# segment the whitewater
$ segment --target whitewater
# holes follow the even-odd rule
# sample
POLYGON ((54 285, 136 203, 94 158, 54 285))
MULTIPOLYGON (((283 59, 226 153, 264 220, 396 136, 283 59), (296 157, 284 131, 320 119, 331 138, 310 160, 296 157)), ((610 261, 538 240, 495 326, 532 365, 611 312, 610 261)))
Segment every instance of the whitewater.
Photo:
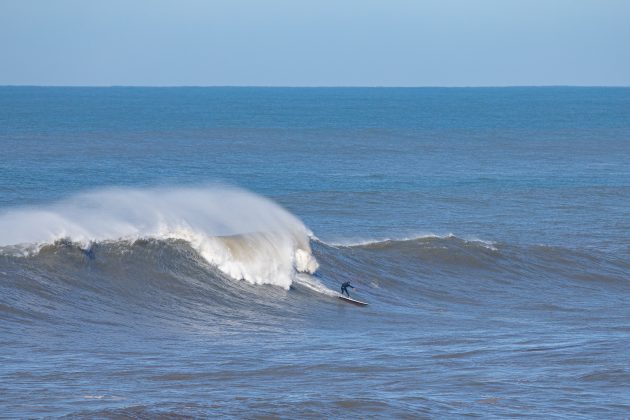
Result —
POLYGON ((319 265, 311 254, 308 229, 294 216, 273 202, 251 193, 231 187, 214 187, 200 188, 171 188, 139 189, 121 188, 87 192, 42 208, 23 208, 0 213, 0 229, 3 233, 0 245, 6 252, 36 252, 43 246, 66 240, 88 249, 95 243, 126 241, 131 243, 140 239, 179 239, 187 242, 209 262, 234 279, 243 279, 254 284, 272 284, 288 289, 297 272, 314 273, 319 265))
POLYGON ((630 381, 630 212, 630 88, 369 89, 207 88, 64 88, 0 87, 0 418, 462 418, 626 418, 630 410, 627 385, 630 381), (358 308, 337 298, 342 282, 352 283, 351 296, 370 305, 358 308))

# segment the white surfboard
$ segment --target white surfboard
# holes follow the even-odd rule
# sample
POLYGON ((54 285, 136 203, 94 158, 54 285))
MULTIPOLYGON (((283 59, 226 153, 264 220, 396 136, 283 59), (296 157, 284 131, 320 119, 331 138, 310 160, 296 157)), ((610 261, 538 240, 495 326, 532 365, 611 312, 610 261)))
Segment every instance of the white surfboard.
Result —
POLYGON ((368 303, 356 300, 342 295, 343 296, 338 296, 339 298, 349 303, 351 303, 360 306, 367 306, 368 304, 368 303))

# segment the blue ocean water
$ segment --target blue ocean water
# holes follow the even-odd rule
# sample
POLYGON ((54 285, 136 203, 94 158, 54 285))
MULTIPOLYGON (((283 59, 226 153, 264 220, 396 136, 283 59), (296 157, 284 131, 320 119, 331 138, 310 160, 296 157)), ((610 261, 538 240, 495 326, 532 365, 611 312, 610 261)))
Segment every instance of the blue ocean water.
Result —
POLYGON ((626 88, 70 88, 0 87, 0 359, 0 411, 9 417, 54 416, 151 417, 160 416, 401 417, 496 416, 621 418, 629 415, 630 278, 630 90, 626 88), (371 304, 364 309, 335 299, 340 282, 350 280, 353 295, 371 304))

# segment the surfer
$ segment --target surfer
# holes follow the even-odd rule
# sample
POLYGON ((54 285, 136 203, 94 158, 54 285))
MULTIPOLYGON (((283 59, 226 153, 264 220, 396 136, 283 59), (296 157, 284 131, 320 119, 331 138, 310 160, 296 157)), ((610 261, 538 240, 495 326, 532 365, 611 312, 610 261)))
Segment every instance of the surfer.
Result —
POLYGON ((349 298, 350 296, 350 295, 347 289, 348 287, 353 288, 354 288, 350 283, 349 281, 345 282, 341 285, 341 293, 343 297, 344 292, 349 298))

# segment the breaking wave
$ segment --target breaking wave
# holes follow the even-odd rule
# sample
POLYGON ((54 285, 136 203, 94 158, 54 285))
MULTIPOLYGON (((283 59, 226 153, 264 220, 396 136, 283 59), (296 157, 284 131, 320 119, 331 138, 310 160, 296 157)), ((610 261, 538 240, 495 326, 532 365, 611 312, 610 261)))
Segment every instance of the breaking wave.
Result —
POLYGON ((310 232, 298 218, 270 200, 238 188, 222 186, 208 186, 203 188, 155 188, 147 189, 113 188, 83 193, 48 206, 19 208, 0 213, 0 253, 7 255, 30 255, 38 253, 44 246, 64 242, 75 244, 88 251, 96 244, 122 241, 132 243, 140 239, 181 240, 190 244, 206 261, 234 279, 246 281, 253 284, 271 284, 288 289, 298 273, 314 273, 319 266, 311 251, 309 236, 310 232))

